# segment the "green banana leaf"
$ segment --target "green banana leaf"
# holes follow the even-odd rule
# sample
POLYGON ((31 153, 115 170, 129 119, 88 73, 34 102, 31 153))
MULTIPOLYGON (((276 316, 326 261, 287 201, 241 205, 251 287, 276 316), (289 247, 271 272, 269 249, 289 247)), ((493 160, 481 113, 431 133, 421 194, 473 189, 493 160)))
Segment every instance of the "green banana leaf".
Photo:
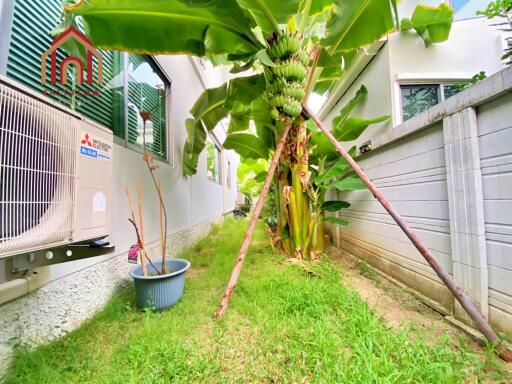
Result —
POLYGON ((347 168, 348 164, 344 158, 340 158, 325 172, 319 175, 312 181, 319 186, 323 185, 327 181, 335 177, 339 177, 343 175, 347 168))
POLYGON ((224 106, 227 93, 227 85, 226 83, 216 88, 206 89, 196 101, 190 111, 190 113, 194 116, 195 120, 201 120, 208 131, 212 131, 220 121, 228 115, 229 110, 224 106))
POLYGON ((363 101, 366 99, 368 93, 367 88, 362 84, 356 93, 356 94, 341 110, 339 115, 333 119, 333 126, 338 126, 344 123, 347 119, 352 110, 363 101))
POLYGON ((300 0, 237 0, 237 2, 241 8, 245 9, 254 19, 256 23, 261 29, 265 37, 272 32, 279 33, 278 24, 287 24, 290 19, 298 12, 300 0))
POLYGON ((183 165, 183 176, 193 176, 197 171, 197 167, 200 154, 206 145, 206 132, 201 121, 197 121, 193 119, 186 119, 185 124, 187 135, 187 139, 184 146, 182 163, 183 165))
MULTIPOLYGON (((390 116, 381 116, 373 119, 366 119, 355 117, 349 117, 341 124, 335 127, 332 131, 333 134, 338 141, 351 141, 355 140, 367 129, 369 125, 389 120, 390 116)), ((318 157, 326 157, 331 158, 336 157, 336 150, 330 141, 322 132, 314 132, 311 137, 311 141, 316 147, 315 152, 318 157)))
POLYGON ((388 0, 362 0, 358 1, 350 0, 335 0, 331 15, 327 22, 326 29, 326 36, 322 43, 328 48, 331 53, 355 49, 359 48, 372 43, 394 29, 393 3, 388 0))
POLYGON ((263 47, 251 29, 256 26, 255 22, 238 4, 237 0, 211 0, 207 1, 195 0, 188 1, 176 0, 87 0, 65 7, 66 14, 75 17, 81 16, 86 25, 87 33, 95 45, 101 48, 151 54, 178 54, 185 53, 198 56, 208 54, 241 54, 257 51, 263 47))
POLYGON ((332 216, 329 216, 324 218, 324 221, 326 221, 338 226, 342 227, 346 227, 348 226, 348 222, 346 220, 332 216))
POLYGON ((228 135, 223 144, 224 149, 231 149, 238 153, 241 157, 245 158, 260 159, 268 159, 269 155, 268 147, 266 145, 262 140, 255 136, 251 134, 245 133, 234 133, 228 135))
POLYGON ((224 106, 226 95, 227 83, 219 87, 205 90, 200 96, 191 109, 190 112, 194 119, 186 119, 185 124, 187 135, 187 139, 184 146, 183 157, 183 176, 190 176, 196 174, 199 156, 205 147, 206 143, 206 131, 212 131, 222 119, 226 117, 229 111, 224 106))
POLYGON ((340 180, 336 181, 326 186, 326 190, 327 189, 335 188, 341 191, 346 191, 361 190, 366 189, 366 187, 359 177, 355 176, 350 176, 340 180))
POLYGON ((445 3, 441 3, 439 6, 435 7, 424 5, 419 5, 416 7, 410 20, 408 19, 403 19, 400 28, 403 31, 414 29, 421 37, 427 47, 434 43, 439 43, 447 40, 450 32, 453 19, 453 9, 445 3))
POLYGON ((348 208, 351 204, 345 201, 340 201, 335 200, 331 201, 326 201, 322 203, 321 208, 323 210, 329 212, 336 212, 342 209, 348 208))
POLYGON ((370 119, 366 119, 357 117, 349 117, 344 121, 340 124, 334 126, 334 134, 336 138, 340 141, 352 141, 357 139, 366 129, 369 125, 378 123, 386 121, 390 119, 390 115, 385 115, 370 119))
POLYGON ((232 107, 235 101, 248 106, 253 100, 258 98, 264 91, 266 87, 265 77, 262 73, 257 75, 243 77, 239 77, 232 80, 228 83, 225 103, 225 107, 229 109, 232 107))
MULTIPOLYGON (((311 2, 311 7, 309 13, 310 17, 321 13, 332 8, 333 6, 333 1, 331 0, 310 0, 311 2)), ((305 5, 306 1, 307 0, 304 0, 302 6, 301 4, 301 9, 302 11, 305 5)))
POLYGON ((248 130, 249 129, 251 109, 251 107, 247 105, 235 102, 230 112, 230 121, 227 134, 248 130))

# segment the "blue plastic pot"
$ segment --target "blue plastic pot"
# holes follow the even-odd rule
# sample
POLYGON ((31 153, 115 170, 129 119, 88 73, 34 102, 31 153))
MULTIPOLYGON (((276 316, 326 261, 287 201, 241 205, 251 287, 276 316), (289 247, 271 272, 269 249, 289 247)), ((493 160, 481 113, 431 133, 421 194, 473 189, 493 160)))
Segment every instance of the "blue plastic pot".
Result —
MULTIPOLYGON (((155 270, 149 263, 147 264, 148 276, 144 276, 140 264, 133 268, 130 273, 134 280, 137 306, 140 308, 153 308, 157 310, 162 310, 170 307, 177 303, 183 294, 185 282, 185 276, 186 272, 190 266, 190 262, 184 259, 170 259, 166 261, 167 270, 172 272, 165 275, 157 275, 155 270)), ((161 268, 162 262, 152 262, 159 271, 161 268)))

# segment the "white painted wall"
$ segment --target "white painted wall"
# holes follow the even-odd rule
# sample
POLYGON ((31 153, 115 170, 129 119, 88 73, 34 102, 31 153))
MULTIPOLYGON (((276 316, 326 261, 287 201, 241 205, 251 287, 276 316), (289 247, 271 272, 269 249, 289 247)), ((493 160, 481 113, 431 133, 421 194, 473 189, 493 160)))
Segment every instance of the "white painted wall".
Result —
MULTIPOLYGON (((355 143, 359 144, 380 134, 402 122, 401 116, 400 83, 434 83, 442 81, 457 81, 471 78, 475 74, 483 70, 489 75, 495 73, 504 67, 500 59, 503 46, 502 36, 494 29, 488 26, 486 20, 482 18, 454 21, 449 41, 426 48, 417 33, 392 33, 386 43, 349 88, 336 105, 328 114, 325 120, 330 122, 353 96, 362 83, 370 90, 367 100, 353 111, 352 116, 371 117, 382 115, 392 115, 392 121, 371 127, 355 143)), ((414 8, 415 4, 405 1, 400 6, 414 8)), ((406 15, 408 11, 402 11, 400 15, 406 15)))
MULTIPOLYGON (((368 95, 366 99, 352 111, 352 116, 364 117, 369 118, 384 115, 390 115, 392 108, 392 87, 389 74, 390 70, 389 48, 385 45, 378 53, 357 78, 333 109, 324 120, 330 124, 333 118, 337 116, 341 110, 355 95, 361 85, 365 85, 368 90, 368 95)), ((386 131, 392 126, 391 121, 371 126, 355 143, 360 143, 364 142, 368 139, 386 131)), ((351 147, 354 143, 346 143, 347 148, 351 147)))
MULTIPOLYGON (((199 160, 198 172, 194 177, 183 178, 181 164, 182 152, 186 137, 184 122, 189 116, 189 110, 204 88, 204 84, 215 87, 225 80, 223 68, 210 71, 198 71, 191 60, 185 56, 158 56, 157 60, 172 81, 172 94, 169 100, 171 118, 168 126, 169 158, 173 157, 174 165, 160 161, 157 173, 162 184, 168 215, 168 232, 171 234, 206 221, 217 220, 224 214, 234 209, 236 194, 236 169, 239 161, 237 155, 232 151, 222 150, 222 184, 215 183, 208 178, 206 172, 206 152, 202 153, 199 160), (232 189, 227 188, 227 161, 231 161, 231 171, 232 189)), ((124 191, 125 186, 129 187, 135 200, 137 183, 141 183, 142 189, 144 213, 144 226, 146 242, 154 242, 159 240, 159 209, 157 197, 152 185, 149 173, 140 153, 115 143, 113 155, 112 233, 108 240, 117 247, 115 254, 50 266, 52 280, 56 279, 123 253, 136 241, 132 226, 128 223, 129 210, 124 191)), ((213 131, 221 145, 225 138, 224 128, 220 125, 213 131)))

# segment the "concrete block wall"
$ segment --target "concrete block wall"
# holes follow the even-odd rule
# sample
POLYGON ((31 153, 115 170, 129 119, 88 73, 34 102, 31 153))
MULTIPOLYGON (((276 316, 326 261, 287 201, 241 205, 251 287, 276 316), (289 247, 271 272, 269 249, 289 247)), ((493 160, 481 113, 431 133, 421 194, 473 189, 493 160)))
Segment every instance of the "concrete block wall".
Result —
MULTIPOLYGON (((512 333, 512 68, 507 68, 457 95, 373 139, 373 150, 359 158, 359 163, 394 206, 416 231, 447 271, 452 274, 469 296, 498 330, 512 333)), ((339 214, 350 222, 347 228, 333 230, 333 236, 336 244, 411 287, 441 305, 444 312, 469 323, 468 318, 429 266, 369 191, 353 191, 339 194, 338 198, 349 201, 353 206, 339 214)))

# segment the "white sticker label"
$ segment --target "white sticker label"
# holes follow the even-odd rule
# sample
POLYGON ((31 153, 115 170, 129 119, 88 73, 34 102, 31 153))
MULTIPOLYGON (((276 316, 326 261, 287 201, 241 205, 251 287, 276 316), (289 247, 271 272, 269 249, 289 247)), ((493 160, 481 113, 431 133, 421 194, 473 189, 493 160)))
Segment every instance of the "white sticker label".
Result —
POLYGON ((93 212, 105 212, 106 210, 106 198, 104 193, 100 191, 99 191, 94 194, 94 195, 92 203, 92 208, 93 212))

